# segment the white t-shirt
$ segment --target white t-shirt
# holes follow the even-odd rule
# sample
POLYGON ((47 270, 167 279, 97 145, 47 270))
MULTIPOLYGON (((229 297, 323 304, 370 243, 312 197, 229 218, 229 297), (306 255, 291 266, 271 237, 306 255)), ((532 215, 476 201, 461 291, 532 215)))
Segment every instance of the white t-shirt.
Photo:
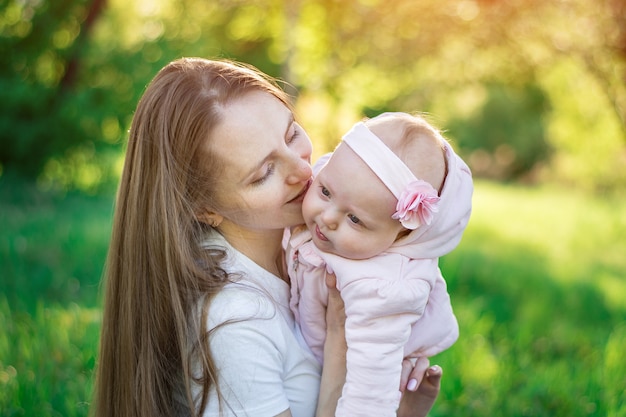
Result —
MULTIPOLYGON (((278 277, 266 271, 232 247, 220 236, 212 237, 208 244, 214 243, 228 251, 228 258, 223 267, 230 273, 238 274, 241 278, 238 282, 229 284, 215 296, 210 305, 208 316, 208 331, 222 323, 226 323, 212 333, 209 339, 214 361, 219 369, 219 384, 223 397, 223 416, 252 416, 257 417, 274 416, 289 408, 294 417, 314 416, 316 408, 320 381, 321 369, 305 342, 289 308, 289 286, 278 277)), ((216 392, 213 388, 203 417, 220 416, 216 392)))

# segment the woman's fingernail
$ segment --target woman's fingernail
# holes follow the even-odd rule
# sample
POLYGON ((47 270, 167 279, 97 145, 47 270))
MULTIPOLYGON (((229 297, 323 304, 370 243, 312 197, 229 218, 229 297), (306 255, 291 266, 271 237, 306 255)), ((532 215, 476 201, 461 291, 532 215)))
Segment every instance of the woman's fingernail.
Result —
POLYGON ((411 379, 408 381, 407 388, 410 391, 415 391, 417 387, 417 380, 415 379, 411 379))

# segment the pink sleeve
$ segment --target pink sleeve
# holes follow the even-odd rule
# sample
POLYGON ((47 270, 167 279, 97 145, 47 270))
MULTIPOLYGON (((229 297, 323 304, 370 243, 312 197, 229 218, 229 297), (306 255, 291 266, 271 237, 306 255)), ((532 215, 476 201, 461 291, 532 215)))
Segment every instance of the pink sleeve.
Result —
POLYGON ((428 303, 421 318, 413 324, 410 337, 405 348, 405 357, 429 357, 438 354, 453 345, 459 337, 459 329, 457 320, 452 308, 450 297, 447 291, 446 283, 439 271, 433 288, 430 293, 428 303))
POLYGON ((346 339, 348 344, 346 381, 337 410, 337 416, 395 416, 400 397, 399 390, 400 376, 405 344, 409 338, 411 327, 420 317, 427 303, 430 287, 427 281, 420 279, 414 279, 390 281, 378 278, 356 280, 346 285, 341 291, 346 310, 346 339))
POLYGON ((284 245, 286 252, 286 260, 290 281, 290 308, 300 328, 304 340, 320 364, 323 362, 323 351, 326 335, 326 310, 328 295, 328 289, 325 283, 325 266, 322 259, 315 252, 313 243, 308 240, 309 235, 305 228, 295 228, 290 238, 284 245))

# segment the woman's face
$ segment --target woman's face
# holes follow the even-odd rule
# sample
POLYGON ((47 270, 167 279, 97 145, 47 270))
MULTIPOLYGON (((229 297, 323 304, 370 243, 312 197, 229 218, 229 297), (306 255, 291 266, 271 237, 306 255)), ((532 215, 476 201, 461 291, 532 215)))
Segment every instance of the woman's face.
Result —
POLYGON ((279 100, 269 93, 254 90, 224 106, 222 120, 214 131, 208 143, 210 152, 220 159, 223 171, 218 173, 219 177, 215 195, 218 206, 215 211, 224 218, 220 226, 241 231, 250 230, 280 229, 302 223, 302 202, 311 180, 312 173, 310 165, 312 146, 309 138, 302 128, 294 122, 292 112, 279 100))

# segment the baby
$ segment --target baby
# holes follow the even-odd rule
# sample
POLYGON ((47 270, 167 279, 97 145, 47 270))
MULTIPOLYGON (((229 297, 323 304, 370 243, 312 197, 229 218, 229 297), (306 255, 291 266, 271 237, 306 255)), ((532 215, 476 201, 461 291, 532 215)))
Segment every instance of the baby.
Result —
POLYGON ((445 283, 438 266, 438 258, 457 247, 470 216, 473 187, 470 170, 441 135, 422 118, 403 113, 386 113, 362 123, 357 123, 345 136, 335 151, 316 164, 316 175, 303 203, 304 225, 287 232, 284 240, 291 283, 291 308, 300 324, 304 339, 321 363, 325 336, 325 302, 327 295, 324 277, 327 270, 335 273, 346 311, 347 370, 346 381, 336 412, 336 416, 395 416, 400 397, 398 389, 403 358, 434 355, 451 346, 458 338, 458 325, 452 310, 445 283))

